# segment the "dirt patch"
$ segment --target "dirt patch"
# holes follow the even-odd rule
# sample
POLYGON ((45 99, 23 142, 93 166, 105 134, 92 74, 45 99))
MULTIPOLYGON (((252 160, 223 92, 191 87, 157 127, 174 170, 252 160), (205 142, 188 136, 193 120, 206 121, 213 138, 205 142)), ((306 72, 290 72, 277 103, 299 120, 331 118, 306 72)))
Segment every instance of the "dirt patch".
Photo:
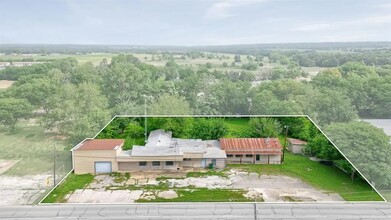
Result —
POLYGON ((15 81, 4 80, 0 80, 0 89, 5 89, 11 86, 15 81))

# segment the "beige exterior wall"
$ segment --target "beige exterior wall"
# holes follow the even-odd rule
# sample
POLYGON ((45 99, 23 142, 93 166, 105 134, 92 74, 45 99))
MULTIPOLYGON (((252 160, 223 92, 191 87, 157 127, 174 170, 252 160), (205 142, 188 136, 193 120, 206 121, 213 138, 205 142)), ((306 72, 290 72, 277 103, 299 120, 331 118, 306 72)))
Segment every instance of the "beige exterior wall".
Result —
POLYGON ((139 166, 139 162, 118 162, 118 171, 127 172, 125 171, 144 170, 158 170, 162 169, 171 170, 177 170, 178 166, 179 168, 179 163, 176 161, 175 160, 172 166, 166 165, 166 161, 160 161, 160 166, 155 166, 151 165, 154 163, 151 161, 147 161, 146 160, 147 164, 146 166, 139 166))
POLYGON ((254 164, 252 163, 259 164, 280 164, 281 162, 281 155, 259 155, 259 160, 256 160, 256 155, 253 155, 253 157, 246 157, 246 155, 241 156, 243 157, 238 157, 235 155, 232 156, 234 157, 227 157, 226 162, 228 164, 254 164))
POLYGON ((199 159, 203 158, 203 153, 183 153, 183 158, 201 158, 199 159))
POLYGON ((120 162, 130 162, 147 161, 182 161, 183 159, 183 157, 181 156, 168 156, 154 157, 150 156, 144 157, 139 157, 131 156, 133 157, 125 156, 120 156, 122 157, 117 157, 117 161, 120 162))
POLYGON ((186 161, 184 160, 180 162, 180 166, 183 167, 202 167, 202 159, 196 158, 191 158, 191 160, 190 161, 186 161))
POLYGON ((74 173, 77 174, 95 173, 95 162, 111 162, 112 172, 114 172, 118 171, 118 165, 116 159, 116 150, 75 150, 77 151, 73 151, 74 169, 74 173))
MULTIPOLYGON (((215 159, 216 161, 216 163, 214 167, 217 168, 225 168, 226 164, 225 159, 215 159)), ((206 159, 206 167, 208 167, 211 162, 212 164, 212 160, 214 159, 206 159)))

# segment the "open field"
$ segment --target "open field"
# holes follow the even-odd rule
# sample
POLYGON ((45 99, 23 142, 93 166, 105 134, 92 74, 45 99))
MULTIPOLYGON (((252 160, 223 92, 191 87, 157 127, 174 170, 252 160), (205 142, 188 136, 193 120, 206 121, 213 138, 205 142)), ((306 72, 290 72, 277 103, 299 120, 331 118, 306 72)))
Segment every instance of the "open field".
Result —
POLYGON ((5 80, 0 80, 0 90, 3 89, 5 89, 11 86, 14 82, 15 81, 5 80))
POLYGON ((5 175, 18 175, 18 176, 39 174, 52 171, 53 169, 53 154, 54 146, 56 146, 57 155, 56 162, 57 167, 64 165, 64 170, 69 170, 71 165, 69 147, 64 141, 57 138, 55 134, 51 133, 45 133, 45 130, 34 122, 34 120, 30 120, 28 121, 20 121, 17 125, 15 132, 10 133, 9 129, 3 126, 0 126, 0 153, 1 151, 0 159, 15 160, 20 160, 16 164, 2 174, 5 175))
POLYGON ((91 53, 89 54, 79 54, 81 55, 75 54, 51 54, 43 56, 42 56, 38 54, 26 54, 4 55, 0 55, 0 59, 5 60, 16 60, 27 59, 32 58, 32 59, 41 61, 57 59, 64 59, 70 57, 72 57, 79 61, 78 62, 82 64, 88 62, 90 62, 97 66, 105 57, 109 62, 111 61, 111 57, 115 56, 117 54, 103 53, 91 53))
MULTIPOLYGON (((270 63, 266 57, 262 59, 263 66, 258 66, 257 70, 243 70, 242 65, 253 61, 254 57, 248 59, 246 55, 241 55, 241 62, 236 62, 234 66, 232 66, 235 54, 221 53, 205 53, 205 55, 212 54, 216 57, 211 58, 206 56, 192 59, 187 57, 183 60, 182 55, 173 55, 174 60, 178 65, 193 68, 205 67, 208 62, 211 66, 210 70, 216 70, 226 72, 233 71, 240 72, 244 72, 244 71, 253 73, 256 77, 256 81, 254 83, 256 84, 266 76, 270 76, 273 68, 280 64, 270 63), (224 61, 228 66, 223 66, 224 61)), ((0 55, 0 60, 11 60, 34 59, 35 61, 39 61, 63 59, 70 57, 74 58, 81 64, 88 62, 98 65, 105 57, 109 63, 112 57, 118 55, 114 53, 91 53, 87 54, 49 54, 43 56, 39 54, 24 54, 0 55)), ((142 53, 132 53, 132 55, 138 58, 142 62, 159 67, 164 66, 167 62, 169 58, 163 58, 162 54, 142 53)), ((317 67, 303 67, 303 70, 313 76, 317 74, 320 71, 327 68, 317 67)))
POLYGON ((56 145, 56 180, 61 179, 71 168, 71 155, 67 147, 66 142, 58 138, 52 133, 45 133, 45 130, 41 127, 33 120, 25 120, 18 123, 15 132, 11 133, 7 127, 0 126, 0 161, 3 161, 4 169, 0 177, 0 197, 6 199, 1 199, 0 205, 9 205, 32 204, 38 200, 47 193, 54 184, 53 173, 54 164, 53 159, 53 150, 56 145))

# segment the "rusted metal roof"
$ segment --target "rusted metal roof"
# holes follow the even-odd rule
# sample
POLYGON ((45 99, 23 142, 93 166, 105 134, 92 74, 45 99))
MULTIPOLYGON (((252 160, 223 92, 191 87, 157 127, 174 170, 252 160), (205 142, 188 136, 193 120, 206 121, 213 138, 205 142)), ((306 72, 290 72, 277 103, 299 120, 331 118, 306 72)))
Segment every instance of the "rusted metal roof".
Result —
POLYGON ((125 140, 123 139, 89 139, 91 140, 87 140, 80 144, 80 146, 75 150, 113 150, 120 146, 122 146, 125 140))
POLYGON ((291 138, 286 139, 292 144, 297 145, 306 145, 307 143, 308 142, 299 139, 291 138))
POLYGON ((220 143, 221 149, 225 150, 227 154, 281 154, 282 146, 278 138, 221 138, 220 143))

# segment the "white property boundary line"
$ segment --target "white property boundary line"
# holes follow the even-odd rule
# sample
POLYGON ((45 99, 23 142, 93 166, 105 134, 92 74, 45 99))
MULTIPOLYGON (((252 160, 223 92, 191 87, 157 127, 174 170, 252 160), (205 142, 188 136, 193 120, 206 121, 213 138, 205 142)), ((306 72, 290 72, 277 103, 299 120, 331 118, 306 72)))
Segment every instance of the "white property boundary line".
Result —
MULTIPOLYGON (((42 201, 64 181, 74 169, 73 153, 72 151, 82 143, 86 140, 91 139, 95 139, 114 119, 119 118, 138 118, 142 117, 153 118, 161 117, 168 118, 176 118, 174 117, 182 118, 186 118, 190 117, 199 118, 206 117, 213 118, 218 117, 225 118, 223 117, 230 118, 239 118, 262 117, 276 118, 295 117, 305 117, 311 121, 316 127, 326 138, 338 151, 352 166, 363 178, 376 192, 383 200, 382 202, 388 202, 383 196, 368 180, 357 168, 345 155, 330 139, 312 119, 307 115, 116 115, 101 129, 96 133, 93 138, 86 138, 80 142, 71 149, 72 155, 72 167, 71 171, 60 180, 38 204, 42 204, 42 201)), ((341 202, 333 201, 332 203, 353 203, 378 202, 380 201, 357 201, 341 202)), ((296 203, 294 202, 268 202, 271 203, 281 203, 285 204, 296 203)), ((135 204, 133 203, 117 203, 120 204, 135 204)), ((51 203, 54 204, 63 204, 61 203, 51 203)), ((322 203, 330 203, 328 202, 319 202, 322 203)), ((248 203, 253 203, 252 201, 248 203)), ((147 204, 152 204, 151 202, 147 204)), ((161 204, 160 202, 156 204, 161 204)))
MULTIPOLYGON (((39 205, 42 204, 43 200, 47 198, 62 182, 73 172, 73 166, 72 168, 58 183, 43 197, 38 203, 39 205)), ((52 203, 55 204, 62 204, 60 203, 52 203)), ((51 203, 46 203, 49 204, 51 203)))

